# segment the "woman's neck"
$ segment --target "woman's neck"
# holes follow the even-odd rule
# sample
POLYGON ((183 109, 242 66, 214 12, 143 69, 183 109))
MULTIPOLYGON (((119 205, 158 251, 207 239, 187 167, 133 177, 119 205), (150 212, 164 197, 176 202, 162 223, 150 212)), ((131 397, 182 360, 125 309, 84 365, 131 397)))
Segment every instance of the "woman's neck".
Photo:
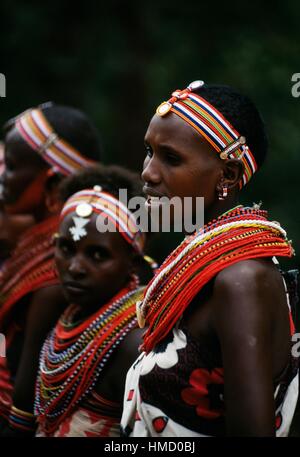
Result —
POLYGON ((78 306, 78 310, 76 313, 76 320, 82 321, 87 319, 93 315, 101 310, 101 308, 110 302, 112 302, 113 299, 118 300, 121 298, 117 298, 120 293, 122 297, 124 295, 123 294, 129 290, 126 289, 130 288, 128 280, 127 281, 127 277, 122 287, 116 292, 109 297, 105 297, 105 299, 101 299, 101 297, 95 301, 92 302, 88 304, 78 306))
POLYGON ((231 209, 235 207, 239 204, 237 196, 231 196, 233 197, 229 197, 224 200, 217 200, 214 205, 210 207, 205 209, 204 219, 204 223, 206 224, 211 221, 217 218, 231 209))

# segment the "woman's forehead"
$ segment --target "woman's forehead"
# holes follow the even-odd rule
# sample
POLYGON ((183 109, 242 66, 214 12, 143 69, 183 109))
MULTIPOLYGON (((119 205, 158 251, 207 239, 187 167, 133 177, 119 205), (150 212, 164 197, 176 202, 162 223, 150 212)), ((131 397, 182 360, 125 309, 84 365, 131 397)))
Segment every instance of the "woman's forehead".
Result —
POLYGON ((170 112, 165 116, 154 115, 149 124, 145 137, 145 142, 151 145, 153 144, 169 146, 175 149, 190 150, 193 152, 208 152, 211 157, 217 157, 215 150, 212 147, 199 132, 198 132, 190 125, 174 113, 170 112))
POLYGON ((99 233, 96 226, 97 220, 97 215, 93 214, 89 217, 85 218, 79 217, 75 211, 72 211, 65 216, 60 222, 59 229, 60 233, 72 237, 72 233, 71 228, 77 229, 80 235, 80 228, 85 230, 81 230, 83 234, 87 229, 89 234, 99 233))
POLYGON ((60 235, 65 237, 75 242, 84 240, 84 244, 90 244, 111 247, 118 245, 118 249, 125 242, 119 232, 110 230, 104 231, 99 231, 99 220, 97 225, 98 214, 93 214, 88 218, 79 217, 74 211, 65 216, 63 220, 60 222, 59 231, 60 235))
MULTIPOLYGON (((24 161, 24 158, 26 158, 26 162, 29 159, 34 162, 39 162, 42 160, 38 153, 33 150, 24 140, 18 131, 14 126, 5 136, 5 155, 13 158, 17 160, 20 159, 24 161)), ((25 166, 25 161, 24 164, 25 166)))
POLYGON ((26 144, 22 137, 18 131, 15 127, 12 127, 7 133, 5 137, 5 144, 9 146, 17 146, 21 145, 22 146, 26 146, 26 144))
POLYGON ((155 114, 152 118, 149 125, 146 133, 145 138, 155 135, 159 137, 169 136, 171 137, 176 136, 180 136, 186 134, 193 133, 191 128, 180 118, 171 112, 164 116, 159 116, 155 114))

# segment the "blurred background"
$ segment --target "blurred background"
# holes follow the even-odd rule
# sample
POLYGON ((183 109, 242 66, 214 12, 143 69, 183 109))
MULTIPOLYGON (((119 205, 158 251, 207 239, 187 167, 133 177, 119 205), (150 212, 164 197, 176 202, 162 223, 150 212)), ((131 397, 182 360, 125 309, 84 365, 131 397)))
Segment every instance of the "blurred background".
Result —
MULTIPOLYGON (((298 180, 300 164, 300 99, 292 96, 292 75, 300 71, 299 55, 300 51, 299 2, 295 0, 281 2, 253 0, 249 2, 159 1, 146 2, 135 0, 85 1, 76 6, 74 2, 64 0, 48 2, 26 2, 1 0, 0 11, 1 22, 0 71, 6 75, 6 98, 0 98, 0 124, 29 107, 48 100, 81 108, 89 114, 100 130, 105 148, 105 162, 125 165, 140 171, 145 154, 143 140, 148 123, 158 104, 169 97, 171 90, 184 87, 193 80, 201 79, 209 83, 224 83, 234 86, 249 95, 260 109, 266 122, 270 141, 269 157, 265 165, 241 196, 242 203, 263 202, 263 208, 268 209, 272 220, 279 220, 287 229, 297 254, 289 264, 298 265, 300 252, 300 201, 298 193, 298 180)), ((177 236, 165 236, 163 241, 153 239, 153 251, 160 262, 178 240, 177 236)))

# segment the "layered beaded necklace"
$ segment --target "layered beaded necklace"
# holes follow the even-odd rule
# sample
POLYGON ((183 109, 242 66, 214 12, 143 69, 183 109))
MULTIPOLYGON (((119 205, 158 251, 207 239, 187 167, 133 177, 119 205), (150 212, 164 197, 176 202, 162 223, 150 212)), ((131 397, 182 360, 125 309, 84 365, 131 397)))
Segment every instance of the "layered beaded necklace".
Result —
POLYGON ((23 297, 34 290, 50 285, 58 284, 58 280, 54 262, 54 249, 53 234, 57 231, 58 223, 58 216, 52 216, 52 217, 28 229, 22 236, 10 258, 4 264, 1 272, 0 281, 1 290, 0 305, 0 327, 6 323, 12 313, 13 306, 23 297))
POLYGON ((156 275, 147 286, 143 301, 137 304, 137 314, 139 323, 142 328, 146 321, 149 326, 145 334, 142 349, 148 352, 169 333, 192 300, 211 279, 219 272, 225 268, 239 261, 262 257, 285 256, 290 257, 293 253, 293 249, 286 237, 286 233, 277 222, 271 222, 267 220, 267 212, 256 208, 247 208, 239 205, 209 223, 192 235, 188 237, 174 250, 157 271, 156 275))
POLYGON ((125 287, 108 303, 100 308, 96 313, 82 322, 73 323, 75 318, 78 308, 72 305, 66 310, 53 330, 46 339, 41 352, 39 370, 36 387, 36 395, 34 411, 45 433, 50 434, 54 432, 62 421, 68 416, 78 403, 92 391, 110 357, 131 329, 136 326, 135 305, 137 300, 141 298, 144 289, 134 286, 125 287))

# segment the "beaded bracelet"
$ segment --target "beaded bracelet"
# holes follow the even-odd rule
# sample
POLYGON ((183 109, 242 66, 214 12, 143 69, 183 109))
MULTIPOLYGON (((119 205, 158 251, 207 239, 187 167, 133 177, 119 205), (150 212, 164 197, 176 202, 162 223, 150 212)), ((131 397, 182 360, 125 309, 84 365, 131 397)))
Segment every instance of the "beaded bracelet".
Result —
POLYGON ((14 406, 12 406, 10 412, 9 419, 9 423, 12 428, 18 430, 29 432, 34 432, 36 429, 36 419, 34 415, 33 414, 19 409, 14 406))

